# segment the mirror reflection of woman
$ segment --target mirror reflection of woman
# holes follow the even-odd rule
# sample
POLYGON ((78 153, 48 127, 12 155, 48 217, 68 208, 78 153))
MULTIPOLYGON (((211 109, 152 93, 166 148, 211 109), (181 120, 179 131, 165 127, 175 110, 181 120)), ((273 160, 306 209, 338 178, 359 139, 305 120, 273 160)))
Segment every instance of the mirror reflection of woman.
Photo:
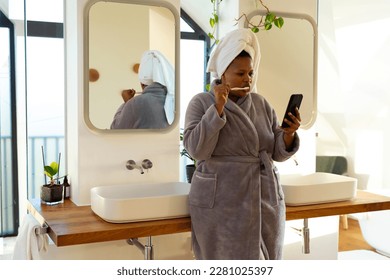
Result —
POLYGON ((281 259, 283 243, 285 219, 285 205, 277 169, 273 161, 284 161, 291 157, 299 148, 299 138, 296 132, 300 125, 300 116, 297 108, 295 117, 291 115, 288 128, 282 128, 277 120, 276 113, 264 97, 256 93, 255 84, 260 57, 260 48, 255 35, 248 29, 239 29, 230 32, 219 42, 211 55, 208 68, 215 79, 209 92, 197 94, 192 99, 187 107, 183 142, 184 146, 193 158, 197 159, 197 168, 192 178, 189 201, 192 229, 192 240, 195 257, 202 260, 219 259, 281 259))
POLYGON ((122 91, 122 98, 124 102, 118 109, 111 124, 111 129, 159 129, 168 127, 173 122, 174 114, 174 71, 171 65, 161 52, 155 50, 145 51, 142 57, 139 69, 139 80, 143 91, 138 95, 134 89, 127 89, 122 91))

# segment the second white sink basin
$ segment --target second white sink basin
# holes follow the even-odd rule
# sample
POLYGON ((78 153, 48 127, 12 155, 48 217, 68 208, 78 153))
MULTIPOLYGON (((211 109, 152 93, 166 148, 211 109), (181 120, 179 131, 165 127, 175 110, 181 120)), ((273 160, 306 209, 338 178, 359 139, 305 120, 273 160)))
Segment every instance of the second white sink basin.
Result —
POLYGON ((307 175, 287 175, 281 176, 281 182, 285 198, 286 205, 290 206, 294 206, 315 204, 350 200, 356 197, 357 187, 357 179, 345 176, 328 173, 317 172, 307 175))
POLYGON ((188 201, 188 195, 190 188, 190 184, 182 182, 170 182, 166 183, 135 184, 121 185, 112 185, 95 187, 91 189, 91 207, 94 213, 106 221, 113 223, 126 223, 130 222, 154 220, 183 217, 189 216, 188 201))

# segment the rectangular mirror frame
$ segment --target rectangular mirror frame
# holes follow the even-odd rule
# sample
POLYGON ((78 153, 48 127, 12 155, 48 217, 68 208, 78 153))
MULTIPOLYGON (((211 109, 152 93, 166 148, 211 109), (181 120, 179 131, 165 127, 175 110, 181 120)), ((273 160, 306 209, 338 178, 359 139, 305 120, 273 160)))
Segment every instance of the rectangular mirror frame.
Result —
POLYGON ((88 128, 94 132, 101 134, 111 134, 142 133, 166 133, 170 131, 179 123, 180 113, 180 55, 180 16, 175 6, 168 2, 157 0, 91 0, 84 6, 83 21, 83 82, 84 80, 83 89, 83 119, 88 128), (175 71, 175 115, 173 123, 169 127, 162 129, 101 129, 94 126, 89 117, 89 13, 92 6, 98 2, 107 2, 129 4, 150 6, 153 7, 161 7, 166 8, 172 12, 175 23, 175 43, 174 41, 175 49, 175 63, 174 67, 175 71))

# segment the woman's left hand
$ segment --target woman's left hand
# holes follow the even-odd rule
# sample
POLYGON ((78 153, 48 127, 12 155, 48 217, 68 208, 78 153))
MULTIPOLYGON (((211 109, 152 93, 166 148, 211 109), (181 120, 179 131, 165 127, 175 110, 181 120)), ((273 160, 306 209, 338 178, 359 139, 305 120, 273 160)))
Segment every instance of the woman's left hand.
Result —
POLYGON ((287 119, 283 120, 290 126, 283 128, 284 132, 284 136, 283 138, 286 146, 286 150, 290 151, 293 146, 295 136, 295 132, 297 131, 300 126, 301 119, 300 114, 298 108, 295 108, 295 116, 291 113, 289 113, 289 117, 291 118, 291 121, 287 119))
POLYGON ((289 113, 289 118, 290 116, 291 121, 287 119, 284 119, 284 122, 288 124, 288 127, 283 128, 285 134, 293 136, 295 132, 299 129, 301 120, 300 113, 298 108, 295 108, 295 116, 291 113, 289 113))

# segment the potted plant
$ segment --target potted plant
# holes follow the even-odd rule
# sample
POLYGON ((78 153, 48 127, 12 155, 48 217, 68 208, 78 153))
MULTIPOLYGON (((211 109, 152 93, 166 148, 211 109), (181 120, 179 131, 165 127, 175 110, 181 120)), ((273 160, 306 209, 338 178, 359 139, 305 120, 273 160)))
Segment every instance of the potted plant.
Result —
MULTIPOLYGON (((63 202, 63 185, 59 181, 60 178, 58 177, 60 164, 60 153, 58 162, 53 162, 49 165, 44 165, 45 182, 47 181, 47 177, 49 177, 49 183, 41 186, 41 190, 40 195, 42 203, 50 205, 54 205, 63 202), (53 177, 57 174, 57 178, 53 177)), ((44 162, 44 155, 43 160, 44 162)))
MULTIPOLYGON (((196 159, 193 158, 184 147, 183 147, 180 153, 181 156, 184 156, 191 160, 192 164, 187 164, 186 167, 186 172, 187 182, 190 183, 194 172, 195 172, 196 166, 196 159)), ((183 141, 183 133, 180 133, 180 141, 183 141)))

